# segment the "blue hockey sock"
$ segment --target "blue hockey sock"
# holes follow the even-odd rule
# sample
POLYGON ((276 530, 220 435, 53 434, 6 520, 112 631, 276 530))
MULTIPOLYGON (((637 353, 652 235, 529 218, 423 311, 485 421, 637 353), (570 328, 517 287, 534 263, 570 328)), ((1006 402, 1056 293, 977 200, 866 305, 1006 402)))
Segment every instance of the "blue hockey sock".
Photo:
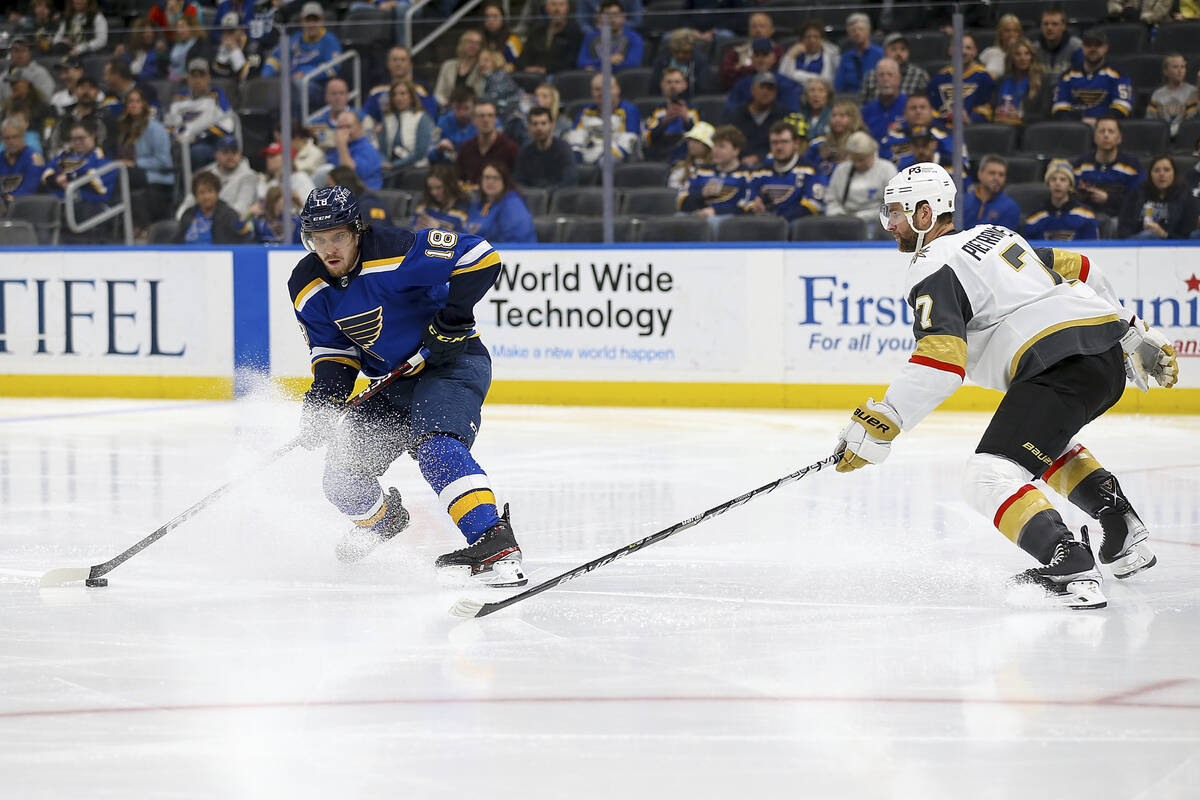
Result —
POLYGON ((323 478, 323 488, 325 495, 330 502, 357 525, 364 526, 372 525, 382 519, 386 511, 381 485, 376 478, 334 471, 326 467, 323 478))
POLYGON ((469 544, 473 544, 485 531, 500 522, 495 497, 490 487, 488 477, 473 458, 465 444, 453 437, 439 434, 427 439, 416 448, 416 459, 424 477, 445 505, 451 518, 459 528, 469 544))

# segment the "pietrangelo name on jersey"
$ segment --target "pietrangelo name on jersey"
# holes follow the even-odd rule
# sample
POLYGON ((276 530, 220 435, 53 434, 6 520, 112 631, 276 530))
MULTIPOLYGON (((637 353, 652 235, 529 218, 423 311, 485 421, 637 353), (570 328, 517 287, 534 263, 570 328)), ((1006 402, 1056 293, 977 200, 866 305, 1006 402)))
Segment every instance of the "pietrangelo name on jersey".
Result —
POLYGON ((964 244, 961 249, 979 261, 996 245, 1010 236, 1011 232, 1007 229, 996 226, 989 226, 976 236, 964 244))

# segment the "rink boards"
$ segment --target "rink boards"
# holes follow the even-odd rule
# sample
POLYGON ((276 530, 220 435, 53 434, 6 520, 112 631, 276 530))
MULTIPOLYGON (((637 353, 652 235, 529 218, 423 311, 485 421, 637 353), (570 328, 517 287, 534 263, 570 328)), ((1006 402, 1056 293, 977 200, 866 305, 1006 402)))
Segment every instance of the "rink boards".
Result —
MULTIPOLYGON (((495 287, 476 307, 478 328, 495 361, 490 402, 602 405, 843 408, 880 393, 913 349, 911 313, 901 295, 905 258, 886 245, 755 247, 710 244, 703 247, 596 246, 501 248, 505 264, 495 287)), ((303 250, 241 247, 204 249, 103 248, 95 250, 5 251, 0 266, 0 395, 227 398, 260 387, 265 377, 291 393, 304 390, 308 377, 308 354, 291 309, 286 280, 303 250)), ((1180 388, 1144 395, 1130 389, 1120 408, 1131 411, 1200 413, 1200 306, 1200 249, 1184 246, 1132 247, 1095 243, 1083 249, 1110 277, 1128 305, 1173 340, 1180 355, 1180 388)), ((967 385, 944 407, 977 411, 994 406, 998 393, 967 385)))

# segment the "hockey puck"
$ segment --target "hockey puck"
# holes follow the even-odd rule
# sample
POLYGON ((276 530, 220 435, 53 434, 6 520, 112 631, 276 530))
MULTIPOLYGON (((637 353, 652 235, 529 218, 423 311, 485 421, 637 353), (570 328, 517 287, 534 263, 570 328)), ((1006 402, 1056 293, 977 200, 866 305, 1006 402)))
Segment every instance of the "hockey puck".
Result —
POLYGON ((85 587, 96 588, 106 587, 108 584, 108 579, 104 578, 89 578, 85 580, 85 587))

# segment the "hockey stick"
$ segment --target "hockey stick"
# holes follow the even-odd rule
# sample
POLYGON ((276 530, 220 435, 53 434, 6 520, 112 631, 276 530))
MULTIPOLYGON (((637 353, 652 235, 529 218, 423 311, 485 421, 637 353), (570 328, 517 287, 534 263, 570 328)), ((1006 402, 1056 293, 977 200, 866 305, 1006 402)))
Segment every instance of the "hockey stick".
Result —
MULTIPOLYGON (((238 478, 228 482, 212 492, 132 546, 108 561, 88 567, 51 569, 42 576, 40 583, 42 587, 56 586, 82 580, 89 587, 107 586, 107 580, 103 576, 149 546, 223 496, 242 479, 238 478)), ((422 348, 400 367, 373 381, 361 392, 349 399, 343 406, 338 415, 338 422, 344 419, 351 410, 360 406, 393 381, 417 369, 428 355, 428 349, 422 348)), ((257 466, 256 472, 271 464, 300 445, 301 437, 297 436, 274 451, 257 466)))
POLYGON ((586 563, 538 585, 499 601, 488 603, 482 603, 464 598, 457 601, 450 609, 451 614, 459 617, 474 618, 488 615, 586 574, 634 552, 690 528, 748 502, 756 497, 770 493, 780 487, 797 481, 809 474, 837 462, 841 457, 839 453, 755 489, 697 515, 586 563))

